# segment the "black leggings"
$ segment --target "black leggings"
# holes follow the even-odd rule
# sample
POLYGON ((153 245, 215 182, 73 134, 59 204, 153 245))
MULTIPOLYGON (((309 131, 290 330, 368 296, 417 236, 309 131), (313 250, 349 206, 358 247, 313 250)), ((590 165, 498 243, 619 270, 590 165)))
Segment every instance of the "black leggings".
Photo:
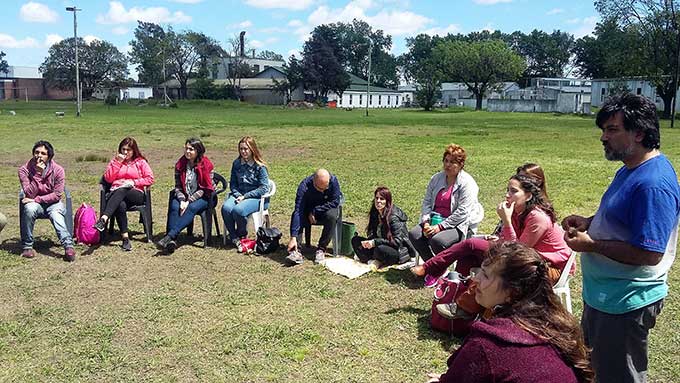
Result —
POLYGON ((374 259, 386 265, 390 265, 399 263, 400 257, 399 251, 388 245, 378 245, 371 249, 365 249, 361 244, 362 241, 367 240, 367 238, 358 236, 354 236, 351 241, 354 251, 361 261, 365 263, 372 259, 374 259))
POLYGON ((128 232, 127 208, 131 206, 144 205, 144 193, 134 188, 119 188, 109 194, 104 210, 102 214, 108 216, 110 220, 113 214, 118 221, 121 233, 125 233, 128 232))

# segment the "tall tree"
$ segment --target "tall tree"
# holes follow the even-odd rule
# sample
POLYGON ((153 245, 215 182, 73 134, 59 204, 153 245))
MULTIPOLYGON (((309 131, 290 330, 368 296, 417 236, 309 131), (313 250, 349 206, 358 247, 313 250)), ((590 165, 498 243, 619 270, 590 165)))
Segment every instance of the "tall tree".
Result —
MULTIPOLYGON (((95 89, 123 84, 126 80, 128 73, 126 56, 122 53, 112 44, 105 41, 95 40, 88 44, 82 38, 78 38, 79 60, 79 72, 83 97, 87 98, 91 96, 95 89)), ((75 89, 75 63, 74 38, 69 38, 53 45, 48 52, 48 56, 40 67, 43 77, 51 84, 61 89, 75 89)))
POLYGON ((480 110, 482 106, 482 100, 488 93, 496 88, 503 81, 512 81, 517 79, 525 69, 526 65, 523 58, 511 50, 502 40, 488 40, 479 42, 449 41, 441 41, 434 49, 433 56, 440 67, 445 78, 464 83, 468 89, 476 98, 476 110, 480 110))
POLYGON ((0 73, 4 73, 8 71, 9 67, 7 61, 3 58, 5 57, 5 53, 2 51, 0 51, 0 73))
POLYGON ((433 54, 434 48, 441 39, 437 36, 431 37, 425 34, 420 34, 415 37, 406 39, 408 51, 398 58, 403 75, 406 80, 415 84, 416 90, 415 96, 420 106, 426 110, 430 111, 438 98, 441 97, 441 83, 443 79, 442 69, 433 54))
POLYGON ((187 98, 187 84, 189 79, 199 70, 203 57, 209 52, 219 51, 221 48, 214 46, 215 42, 211 39, 200 33, 190 31, 186 31, 181 33, 176 33, 172 28, 168 28, 166 35, 166 43, 168 54, 168 71, 179 83, 181 98, 187 98))
POLYGON ((207 78, 210 72, 208 67, 217 62, 220 57, 224 56, 225 52, 224 50, 216 40, 202 33, 198 32, 189 31, 185 33, 187 39, 197 52, 199 60, 198 59, 197 77, 202 78, 207 78))
POLYGON ((157 85, 163 82, 167 73, 163 74, 163 60, 165 60, 167 66, 167 59, 169 56, 168 48, 166 44, 166 33, 160 25, 139 21, 134 33, 135 38, 130 43, 132 49, 130 53, 130 60, 133 64, 137 64, 136 68, 139 76, 139 81, 148 84, 157 85))
POLYGON ((355 19, 350 23, 329 24, 330 28, 334 29, 339 37, 341 46, 344 51, 343 55, 344 59, 343 65, 348 72, 362 78, 368 78, 368 57, 371 40, 373 45, 371 52, 371 83, 378 86, 394 88, 399 84, 397 65, 397 60, 390 52, 392 45, 392 39, 390 35, 385 35, 382 30, 375 30, 365 21, 355 19))
POLYGON ((527 66, 522 76, 523 79, 528 79, 534 77, 562 77, 565 68, 570 60, 570 51, 574 43, 574 38, 571 34, 557 30, 549 34, 535 29, 530 34, 524 34, 521 32, 515 32, 510 35, 510 40, 517 43, 512 49, 525 58, 527 66))
POLYGON ((618 20, 622 26, 633 26, 637 29, 646 49, 645 56, 646 75, 656 86, 657 94, 664 100, 664 117, 670 117, 674 106, 673 102, 678 88, 678 78, 680 74, 680 0, 629 0, 625 1, 611 0, 595 0, 595 7, 604 18, 618 20))
POLYGON ((329 92, 333 92, 341 96, 350 83, 349 77, 342 65, 346 58, 345 53, 341 45, 341 40, 336 30, 326 25, 320 25, 313 30, 309 39, 304 43, 302 63, 305 87, 313 92, 315 99, 320 100, 326 98, 329 92))
POLYGON ((284 63, 283 69, 287 78, 282 80, 272 79, 274 83, 274 90, 278 93, 286 97, 286 103, 290 103, 292 94, 297 88, 304 85, 304 72, 302 62, 295 57, 295 55, 291 55, 287 63, 284 63))
POLYGON ((279 61, 284 61, 283 57, 282 55, 272 51, 266 50, 264 50, 257 53, 256 58, 268 60, 279 61))

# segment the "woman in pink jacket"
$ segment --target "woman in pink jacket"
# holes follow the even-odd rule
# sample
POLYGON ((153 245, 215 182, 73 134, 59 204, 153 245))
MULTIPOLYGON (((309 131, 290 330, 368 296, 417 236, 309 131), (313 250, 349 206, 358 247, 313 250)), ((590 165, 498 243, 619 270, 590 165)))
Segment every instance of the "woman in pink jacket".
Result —
POLYGON ((118 152, 109 163, 104 174, 104 180, 111 185, 110 192, 107 197, 104 212, 94 226, 98 231, 103 232, 110 217, 114 214, 119 223, 122 239, 122 249, 130 252, 132 248, 129 238, 127 217, 126 213, 127 207, 144 204, 143 188, 153 184, 154 176, 149 164, 141 153, 134 138, 126 137, 119 143, 118 152))

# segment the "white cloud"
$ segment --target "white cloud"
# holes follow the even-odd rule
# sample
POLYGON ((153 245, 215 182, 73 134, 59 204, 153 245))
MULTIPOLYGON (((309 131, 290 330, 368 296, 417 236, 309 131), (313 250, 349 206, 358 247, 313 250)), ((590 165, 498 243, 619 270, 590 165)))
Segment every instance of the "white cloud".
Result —
POLYGON ((246 4, 256 8, 272 9, 276 8, 292 10, 303 10, 311 6, 314 0, 245 0, 246 4))
POLYGON ((15 37, 5 34, 0 33, 0 48, 36 48, 40 46, 37 40, 31 37, 28 37, 18 41, 15 37))
MULTIPOLYGON (((592 34, 598 21, 599 21, 599 17, 595 16, 589 16, 591 17, 586 17, 582 19, 576 19, 577 21, 571 24, 576 24, 579 26, 574 30, 572 32, 575 38, 580 38, 592 34)), ((566 22, 573 21, 574 20, 570 20, 566 22)))
POLYGON ((286 28, 276 27, 269 27, 265 28, 262 28, 258 30, 260 32, 265 34, 280 33, 284 33, 288 31, 286 28))
POLYGON ((116 34, 117 35, 124 35, 128 33, 129 31, 129 29, 125 27, 121 26, 119 26, 112 29, 112 33, 116 34))
POLYGON ((98 37, 93 35, 87 35, 83 37, 83 38, 87 44, 91 44, 91 43, 96 40, 101 41, 103 40, 98 37))
POLYGON ((493 23, 489 22, 484 27, 480 29, 480 32, 486 31, 490 32, 494 32, 496 29, 493 23))
MULTIPOLYGON (((381 29, 387 34, 395 36, 411 35, 423 29, 434 21, 426 17, 409 11, 397 10, 382 10, 378 13, 374 15, 367 15, 365 10, 373 6, 373 3, 369 1, 352 1, 343 8, 335 9, 330 8, 324 5, 319 7, 308 16, 307 25, 300 25, 295 33, 303 40, 305 40, 309 32, 317 25, 339 22, 344 22, 348 23, 355 19, 364 20, 375 29, 381 29)), ((297 26, 296 20, 289 22, 289 26, 297 26)))
POLYGON ((264 46, 264 43, 258 40, 251 40, 247 42, 250 47, 258 49, 264 46))
POLYGON ((124 53, 125 54, 130 54, 132 50, 132 46, 130 45, 126 45, 122 47, 120 47, 118 48, 120 52, 124 53))
POLYGON ((53 23, 57 21, 59 17, 57 13, 44 4, 35 2, 29 2, 20 7, 20 15, 21 19, 28 22, 47 23, 53 23))
POLYGON ((288 23, 288 26, 293 27, 294 27, 298 28, 303 26, 305 24, 301 21, 296 19, 292 20, 288 23))
POLYGON ((449 34, 456 34, 462 31, 460 25, 456 24, 451 24, 445 27, 434 27, 420 32, 418 33, 423 33, 432 36, 438 35, 441 36, 445 36, 449 34))
POLYGON ((285 59, 287 60, 290 56, 295 55, 297 59, 300 59, 302 56, 302 54, 300 50, 298 49, 292 49, 287 52, 287 56, 285 59))
POLYGON ((134 23, 138 20, 147 22, 160 23, 190 23, 193 19, 181 11, 177 11, 172 13, 165 7, 132 7, 128 11, 120 1, 111 1, 109 4, 109 9, 106 15, 99 14, 96 19, 97 23, 102 24, 117 24, 134 23))
POLYGON ((202 2, 204 0, 169 0, 176 3, 191 4, 197 4, 202 2))
POLYGON ((565 23, 570 24, 577 24, 581 23, 581 19, 579 18, 574 18, 566 20, 565 19, 565 23))
POLYGON ((48 48, 57 43, 63 40, 63 37, 57 34, 47 34, 45 40, 44 45, 48 48))
POLYGON ((559 8, 556 8, 552 9, 547 12, 546 11, 546 15, 553 15, 560 14, 565 12, 564 9, 559 8))
POLYGON ((238 23, 227 25, 227 29, 231 30, 234 29, 244 29, 249 28, 253 26, 253 24, 250 20, 246 20, 239 23, 238 23))
POLYGON ((474 2, 475 3, 481 5, 493 5, 501 3, 509 3, 513 1, 514 0, 473 0, 474 2))

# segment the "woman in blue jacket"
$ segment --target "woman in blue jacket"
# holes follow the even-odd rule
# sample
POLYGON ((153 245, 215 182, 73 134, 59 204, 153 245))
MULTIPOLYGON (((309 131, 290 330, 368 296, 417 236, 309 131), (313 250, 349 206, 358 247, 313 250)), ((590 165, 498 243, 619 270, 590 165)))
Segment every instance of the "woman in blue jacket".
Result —
MULTIPOLYGON (((231 241, 237 248, 238 252, 244 252, 240 239, 247 237, 247 217, 258 210, 260 198, 269 191, 268 179, 269 180, 266 164, 263 160, 253 138, 245 135, 238 143, 239 156, 232 164, 230 182, 230 193, 228 198, 222 206, 222 216, 231 241)), ((266 200, 266 208, 269 202, 266 200)))

